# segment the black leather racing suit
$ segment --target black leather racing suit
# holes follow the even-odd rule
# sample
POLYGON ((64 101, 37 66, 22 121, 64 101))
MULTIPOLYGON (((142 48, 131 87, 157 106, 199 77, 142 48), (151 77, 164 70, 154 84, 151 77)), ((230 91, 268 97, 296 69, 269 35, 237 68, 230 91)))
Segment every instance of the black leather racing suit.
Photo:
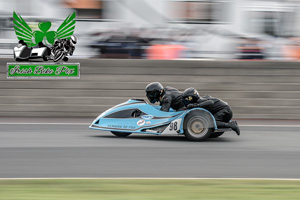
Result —
POLYGON ((212 113, 215 118, 217 125, 220 128, 227 128, 227 124, 232 118, 233 113, 229 105, 224 101, 220 99, 214 97, 208 96, 203 96, 205 97, 200 97, 200 99, 196 102, 198 103, 190 104, 186 107, 190 108, 201 107, 206 109, 212 113))
POLYGON ((185 108, 185 107, 183 103, 182 96, 182 92, 181 92, 174 88, 168 86, 164 88, 162 96, 160 99, 161 111, 165 111, 168 112, 170 108, 170 107, 175 110, 177 111, 180 110, 184 110, 185 108))
POLYGON ((59 50, 63 51, 65 48, 67 55, 71 55, 72 56, 75 49, 75 46, 69 41, 71 40, 65 39, 58 39, 58 41, 57 39, 53 45, 52 49, 53 51, 58 50, 59 50))

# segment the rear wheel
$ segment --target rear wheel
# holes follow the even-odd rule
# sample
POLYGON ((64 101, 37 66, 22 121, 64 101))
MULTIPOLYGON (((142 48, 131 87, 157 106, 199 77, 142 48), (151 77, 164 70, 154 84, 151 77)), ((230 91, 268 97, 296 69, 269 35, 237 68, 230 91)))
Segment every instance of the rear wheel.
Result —
POLYGON ((118 137, 126 137, 130 135, 132 133, 122 132, 111 131, 111 133, 118 137))
POLYGON ((69 60, 68 57, 64 57, 63 60, 63 61, 67 62, 69 60))
POLYGON ((184 134, 187 138, 188 139, 192 141, 202 141, 208 138, 211 134, 213 130, 210 126, 208 119, 205 118, 205 117, 197 115, 191 113, 191 115, 189 115, 185 118, 184 125, 184 134))

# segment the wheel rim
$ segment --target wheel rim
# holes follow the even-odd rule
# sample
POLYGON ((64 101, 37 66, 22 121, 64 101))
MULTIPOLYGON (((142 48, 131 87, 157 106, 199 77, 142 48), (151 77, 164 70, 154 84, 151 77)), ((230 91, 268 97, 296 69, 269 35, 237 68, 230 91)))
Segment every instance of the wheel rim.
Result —
POLYGON ((193 118, 190 120, 189 121, 187 125, 188 131, 193 137, 200 138, 204 136, 208 132, 208 128, 206 126, 205 128, 205 123, 202 119, 198 118, 193 118))

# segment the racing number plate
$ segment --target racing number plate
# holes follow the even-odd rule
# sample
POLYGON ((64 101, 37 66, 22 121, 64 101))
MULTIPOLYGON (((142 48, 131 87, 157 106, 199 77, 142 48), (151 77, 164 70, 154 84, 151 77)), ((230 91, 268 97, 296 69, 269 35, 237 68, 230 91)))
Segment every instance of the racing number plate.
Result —
POLYGON ((181 123, 182 119, 175 119, 177 120, 172 121, 162 133, 162 134, 166 135, 167 134, 178 134, 178 133, 180 130, 181 123))

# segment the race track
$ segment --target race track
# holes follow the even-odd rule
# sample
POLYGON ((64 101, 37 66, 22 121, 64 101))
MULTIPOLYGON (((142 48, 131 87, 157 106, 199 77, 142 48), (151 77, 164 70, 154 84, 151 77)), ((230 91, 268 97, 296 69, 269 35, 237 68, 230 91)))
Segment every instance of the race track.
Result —
POLYGON ((293 127, 285 126, 281 127, 241 126, 242 135, 238 137, 234 132, 227 133, 219 138, 198 143, 187 141, 184 137, 176 136, 158 136, 133 134, 127 138, 118 138, 107 132, 92 130, 88 129, 88 125, 79 124, 75 125, 39 124, 20 124, 14 125, 0 124, 0 178, 78 177, 162 177, 185 178, 300 178, 300 136, 299 127, 293 127))

